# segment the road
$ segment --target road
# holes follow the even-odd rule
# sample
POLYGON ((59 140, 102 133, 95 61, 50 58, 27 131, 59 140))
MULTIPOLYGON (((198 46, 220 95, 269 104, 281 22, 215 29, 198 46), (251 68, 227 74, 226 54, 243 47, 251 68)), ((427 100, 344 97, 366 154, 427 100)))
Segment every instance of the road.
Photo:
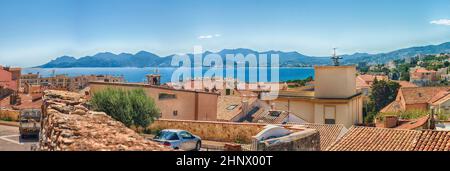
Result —
POLYGON ((36 138, 34 139, 20 140, 19 132, 19 128, 17 127, 0 125, 0 151, 30 151, 33 144, 37 144, 37 140, 36 138))

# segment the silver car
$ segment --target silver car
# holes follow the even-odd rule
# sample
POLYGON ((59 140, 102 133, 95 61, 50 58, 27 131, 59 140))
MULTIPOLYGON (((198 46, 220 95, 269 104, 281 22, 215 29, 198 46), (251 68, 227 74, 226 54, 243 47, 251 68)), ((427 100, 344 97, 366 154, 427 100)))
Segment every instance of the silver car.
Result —
POLYGON ((201 147, 201 138, 188 132, 189 131, 174 129, 164 129, 159 132, 153 139, 153 140, 162 144, 166 146, 170 146, 175 149, 185 150, 188 151, 192 150, 199 151, 201 147))

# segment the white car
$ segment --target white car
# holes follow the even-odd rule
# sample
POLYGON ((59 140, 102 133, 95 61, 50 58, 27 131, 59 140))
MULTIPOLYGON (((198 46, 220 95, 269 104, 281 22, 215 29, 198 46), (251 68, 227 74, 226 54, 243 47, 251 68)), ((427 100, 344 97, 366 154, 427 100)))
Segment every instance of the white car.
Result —
POLYGON ((165 129, 158 132, 158 133, 153 139, 153 140, 162 144, 166 146, 169 146, 173 148, 173 149, 177 149, 189 151, 193 150, 195 151, 199 151, 201 147, 201 138, 189 132, 184 130, 172 129, 165 129))

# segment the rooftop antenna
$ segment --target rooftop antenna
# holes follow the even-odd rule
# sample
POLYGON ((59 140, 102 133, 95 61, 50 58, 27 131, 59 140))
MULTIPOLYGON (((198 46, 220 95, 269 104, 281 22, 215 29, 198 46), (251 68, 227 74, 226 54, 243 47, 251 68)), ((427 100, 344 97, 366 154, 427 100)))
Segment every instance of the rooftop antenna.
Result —
POLYGON ((334 52, 333 57, 330 58, 334 61, 333 62, 334 66, 339 66, 340 64, 339 59, 343 59, 343 58, 336 55, 336 49, 338 48, 333 48, 334 52))

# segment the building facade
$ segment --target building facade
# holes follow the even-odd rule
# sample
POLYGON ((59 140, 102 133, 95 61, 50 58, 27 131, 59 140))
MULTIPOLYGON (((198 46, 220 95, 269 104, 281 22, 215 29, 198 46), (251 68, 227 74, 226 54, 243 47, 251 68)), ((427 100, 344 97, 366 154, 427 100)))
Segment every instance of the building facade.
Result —
POLYGON ((355 124, 359 124, 363 122, 362 110, 363 106, 363 101, 362 94, 356 91, 356 70, 355 66, 315 66, 315 82, 313 90, 307 91, 280 91, 277 99, 266 101, 277 110, 287 111, 292 114, 309 123, 330 124, 342 124, 348 128, 355 124))
POLYGON ((432 70, 427 70, 423 68, 415 68, 410 70, 410 82, 415 84, 419 86, 431 86, 436 84, 437 82, 438 84, 439 79, 437 75, 437 72, 432 70))
POLYGON ((213 121, 217 120, 217 107, 219 94, 208 92, 196 91, 177 89, 161 86, 145 84, 129 83, 94 82, 90 82, 90 94, 92 95, 109 87, 127 90, 136 89, 142 89, 146 92, 148 96, 154 99, 156 106, 160 109, 162 119, 194 120, 204 120, 213 121))
POLYGON ((21 69, 19 68, 4 67, 0 66, 0 87, 6 88, 16 91, 20 90, 19 89, 20 79, 21 69))

